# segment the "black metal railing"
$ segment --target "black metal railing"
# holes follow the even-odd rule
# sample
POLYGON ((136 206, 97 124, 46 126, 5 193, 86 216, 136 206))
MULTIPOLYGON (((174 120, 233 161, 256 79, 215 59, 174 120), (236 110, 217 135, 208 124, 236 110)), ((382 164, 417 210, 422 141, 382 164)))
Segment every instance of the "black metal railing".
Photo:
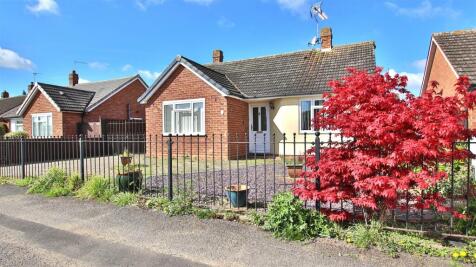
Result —
MULTIPOLYGON (((43 138, 7 139, 0 140, 0 177, 24 178, 42 176, 49 168, 56 167, 61 168, 69 175, 76 173, 85 181, 96 175, 109 181, 111 186, 120 187, 121 178, 127 171, 135 173, 139 182, 132 183, 133 189, 147 196, 159 196, 173 198, 182 193, 192 197, 194 201, 203 205, 248 209, 265 209, 276 193, 292 190, 296 183, 295 173, 303 179, 308 179, 305 174, 308 168, 304 163, 310 157, 315 157, 317 161, 325 149, 345 142, 341 136, 335 133, 324 134, 259 135, 235 134, 156 136, 134 135, 112 135, 97 137, 84 137, 80 136, 43 138), (316 153, 306 153, 311 148, 315 149, 316 153)), ((471 160, 443 163, 439 167, 448 172, 450 178, 437 185, 437 189, 448 199, 447 206, 455 210, 470 209, 471 202, 475 200, 476 186, 471 160)), ((436 230, 442 232, 455 232, 455 221, 449 213, 438 213, 432 208, 411 208, 414 203, 408 201, 399 204, 405 208, 396 208, 389 211, 388 225, 397 228, 425 230, 436 230)), ((330 203, 308 201, 305 206, 318 209, 347 210, 358 220, 364 211, 354 206, 350 202, 330 203)), ((470 150, 476 146, 476 142, 461 142, 454 145, 470 150)), ((315 179, 316 186, 319 190, 319 179, 315 179)))

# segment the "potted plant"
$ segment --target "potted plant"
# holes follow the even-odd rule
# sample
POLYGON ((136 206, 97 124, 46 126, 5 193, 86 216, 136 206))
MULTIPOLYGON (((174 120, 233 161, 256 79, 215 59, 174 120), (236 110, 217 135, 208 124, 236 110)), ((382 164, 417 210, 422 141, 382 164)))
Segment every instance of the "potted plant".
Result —
POLYGON ((233 207, 237 208, 238 207, 242 207, 246 206, 248 197, 249 187, 243 184, 234 184, 225 188, 225 190, 227 194, 227 196, 233 207))
POLYGON ((120 156, 121 162, 122 165, 125 166, 130 164, 132 160, 132 157, 127 148, 125 148, 123 152, 120 156))
POLYGON ((304 156, 300 155, 301 156, 295 156, 288 158, 286 158, 285 162, 289 177, 294 178, 299 178, 302 172, 304 164, 304 160, 305 160, 304 156))
POLYGON ((118 186, 120 192, 137 192, 141 189, 142 181, 143 175, 142 177, 142 172, 139 167, 133 164, 128 164, 123 166, 118 166, 117 174, 116 179, 116 183, 118 186))

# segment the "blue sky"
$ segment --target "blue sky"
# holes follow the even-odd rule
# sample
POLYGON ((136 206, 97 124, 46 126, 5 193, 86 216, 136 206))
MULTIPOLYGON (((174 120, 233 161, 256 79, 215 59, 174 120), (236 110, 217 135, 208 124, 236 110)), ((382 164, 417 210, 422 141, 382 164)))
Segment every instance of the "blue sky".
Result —
MULTIPOLYGON (((181 54, 203 63, 210 62, 212 50, 218 48, 224 51, 226 61, 306 49, 308 42, 315 33, 315 23, 308 16, 309 7, 314 1, 306 0, 0 0, 0 90, 7 89, 13 95, 20 94, 33 79, 33 72, 38 72, 37 81, 66 85, 68 74, 75 66, 82 81, 104 80, 141 73, 149 85, 177 54, 181 54)), ((320 25, 333 27, 335 45, 371 40, 377 41, 377 64, 388 70, 395 70, 409 75, 411 88, 418 88, 427 52, 431 33, 461 29, 476 28, 476 0, 471 0, 325 0, 323 6, 330 19, 320 25)))

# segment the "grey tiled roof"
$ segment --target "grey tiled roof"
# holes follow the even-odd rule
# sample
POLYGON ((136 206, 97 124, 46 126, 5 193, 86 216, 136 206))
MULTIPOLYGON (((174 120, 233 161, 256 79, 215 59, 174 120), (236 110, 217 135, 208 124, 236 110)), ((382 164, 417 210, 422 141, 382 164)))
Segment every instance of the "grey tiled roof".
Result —
POLYGON ((331 51, 309 50, 271 56, 255 58, 237 61, 203 65, 206 73, 217 82, 221 84, 231 92, 235 91, 239 92, 246 98, 255 98, 318 94, 329 91, 328 82, 342 77, 347 74, 346 68, 351 67, 369 71, 375 69, 375 42, 364 42, 355 44, 336 46, 331 51))
POLYGON ((0 118, 7 118, 5 113, 9 112, 11 110, 19 107, 23 102, 25 100, 26 96, 17 96, 13 97, 5 98, 0 98, 0 118))
POLYGON ((94 96, 96 92, 75 89, 73 88, 54 85, 42 83, 38 83, 52 101, 59 107, 61 111, 78 112, 83 112, 90 103, 94 96))
POLYGON ((137 76, 132 76, 123 78, 104 81, 96 82, 84 83, 76 85, 72 88, 85 90, 90 91, 95 93, 93 98, 91 102, 90 102, 88 106, 92 106, 106 97, 116 89, 117 89, 131 80, 137 77, 137 76))
POLYGON ((441 48, 456 72, 461 76, 465 75, 469 77, 472 84, 476 84, 476 29, 469 30, 464 30, 449 32, 437 33, 433 34, 433 37, 441 48))

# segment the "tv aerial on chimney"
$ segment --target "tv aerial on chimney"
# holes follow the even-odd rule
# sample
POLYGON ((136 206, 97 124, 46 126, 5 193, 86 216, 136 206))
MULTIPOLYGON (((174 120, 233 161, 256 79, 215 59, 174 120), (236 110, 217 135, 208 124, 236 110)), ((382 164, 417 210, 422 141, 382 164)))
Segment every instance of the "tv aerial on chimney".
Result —
POLYGON ((308 44, 310 46, 314 46, 320 43, 321 43, 321 41, 319 37, 319 22, 327 20, 328 18, 327 13, 326 15, 322 9, 322 1, 319 2, 314 4, 313 4, 310 9, 310 15, 316 22, 317 27, 316 31, 317 33, 316 34, 311 40, 308 44))

